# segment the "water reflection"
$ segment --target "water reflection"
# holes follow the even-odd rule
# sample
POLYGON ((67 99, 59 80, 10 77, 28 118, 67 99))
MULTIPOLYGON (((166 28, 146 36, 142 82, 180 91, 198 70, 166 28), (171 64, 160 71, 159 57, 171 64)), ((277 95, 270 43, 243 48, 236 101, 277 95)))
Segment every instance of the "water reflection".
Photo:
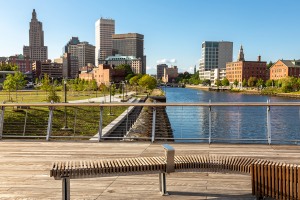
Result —
MULTIPOLYGON (((212 122, 211 126, 213 142, 219 142, 225 139, 233 142, 237 140, 240 142, 248 142, 263 143, 267 143, 267 107, 212 107, 211 116, 212 122)), ((168 107, 167 111, 173 130, 174 138, 205 138, 204 142, 207 142, 207 138, 209 137, 209 111, 208 107, 168 107)), ((286 98, 272 97, 257 95, 252 95, 236 93, 222 92, 211 92, 185 88, 167 88, 167 102, 209 102, 210 99, 213 102, 267 102, 268 98, 272 102, 294 102, 300 100, 286 98)), ((300 112, 299 107, 276 107, 272 106, 270 111, 271 117, 271 121, 272 143, 291 143, 291 140, 300 140, 299 132, 300 128, 300 112)))

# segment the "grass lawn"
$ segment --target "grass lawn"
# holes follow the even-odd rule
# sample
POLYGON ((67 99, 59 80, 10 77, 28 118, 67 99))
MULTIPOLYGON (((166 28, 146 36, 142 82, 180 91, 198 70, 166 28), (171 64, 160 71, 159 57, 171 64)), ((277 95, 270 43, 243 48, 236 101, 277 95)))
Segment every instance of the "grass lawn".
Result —
MULTIPOLYGON (((0 91, 0 102, 7 101, 9 101, 9 96, 12 101, 12 102, 25 103, 42 102, 46 102, 46 99, 48 94, 44 91, 38 90, 26 90, 15 92, 8 92, 4 90, 0 91)), ((97 91, 88 91, 72 92, 68 91, 67 94, 67 101, 77 100, 93 98, 102 96, 105 95, 101 92, 97 91)), ((64 92, 62 91, 57 91, 57 95, 61 97, 61 102, 65 101, 64 100, 64 92)), ((107 92, 106 95, 108 95, 107 92)))
MULTIPOLYGON (((65 117, 64 107, 57 107, 54 111, 53 115, 52 136, 88 136, 90 137, 98 133, 100 113, 100 107, 66 107, 67 119, 67 126, 73 130, 69 131, 64 131, 60 129, 64 127, 66 122, 65 117)), ((30 109, 18 109, 10 107, 6 107, 4 117, 4 124, 3 135, 26 136, 46 136, 49 113, 49 109, 46 107, 30 107, 30 109)), ((22 103, 45 102, 47 92, 31 90, 27 91, 12 92, 10 94, 14 102, 22 103)), ((112 107, 112 113, 115 115, 109 116, 109 107, 104 107, 103 114, 103 128, 107 125, 128 108, 124 106, 117 107, 112 107)), ((67 101, 98 97, 104 95, 99 92, 83 92, 77 93, 68 92, 67 101)), ((4 91, 0 91, 0 101, 8 101, 8 92, 4 91)), ((64 92, 57 92, 61 97, 62 102, 64 99, 64 92)))

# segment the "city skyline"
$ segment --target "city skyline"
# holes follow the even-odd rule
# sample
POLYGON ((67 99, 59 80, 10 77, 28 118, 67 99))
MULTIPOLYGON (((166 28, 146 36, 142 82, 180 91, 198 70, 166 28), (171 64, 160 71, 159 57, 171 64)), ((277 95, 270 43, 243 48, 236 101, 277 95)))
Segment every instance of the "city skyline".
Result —
POLYGON ((157 61, 162 60, 177 61, 172 64, 178 66, 179 72, 187 71, 192 72, 195 65, 199 66, 199 61, 201 57, 201 44, 205 41, 233 41, 233 60, 237 60, 238 50, 242 44, 244 48, 245 60, 256 60, 258 54, 262 55, 262 60, 275 62, 279 59, 300 59, 300 28, 297 27, 298 15, 297 9, 300 3, 296 0, 284 2, 278 0, 272 1, 261 1, 257 0, 240 3, 242 1, 232 0, 224 2, 220 0, 206 1, 185 1, 173 0, 161 1, 155 0, 142 2, 134 0, 109 2, 103 1, 74 2, 69 0, 61 1, 55 0, 50 2, 11 0, 13 1, 2 1, 1 5, 6 8, 0 14, 2 21, 0 43, 0 56, 9 56, 22 53, 23 45, 29 44, 28 37, 28 27, 33 9, 37 11, 38 19, 43 23, 44 43, 48 48, 48 58, 53 59, 62 56, 61 50, 71 37, 79 37, 82 41, 86 41, 95 46, 95 22, 101 17, 115 19, 116 34, 127 33, 139 33, 144 35, 145 54, 147 58, 147 73, 156 74, 157 61), (14 8, 14 12, 8 8, 14 8))

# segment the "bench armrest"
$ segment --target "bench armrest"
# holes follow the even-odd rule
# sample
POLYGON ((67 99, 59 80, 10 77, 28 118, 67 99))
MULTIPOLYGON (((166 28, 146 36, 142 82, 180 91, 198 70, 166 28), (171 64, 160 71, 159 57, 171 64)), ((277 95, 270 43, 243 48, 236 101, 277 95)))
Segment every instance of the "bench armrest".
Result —
POLYGON ((162 145, 165 151, 166 165, 166 172, 168 173, 175 172, 175 166, 174 161, 175 149, 171 146, 167 144, 164 144, 162 145))

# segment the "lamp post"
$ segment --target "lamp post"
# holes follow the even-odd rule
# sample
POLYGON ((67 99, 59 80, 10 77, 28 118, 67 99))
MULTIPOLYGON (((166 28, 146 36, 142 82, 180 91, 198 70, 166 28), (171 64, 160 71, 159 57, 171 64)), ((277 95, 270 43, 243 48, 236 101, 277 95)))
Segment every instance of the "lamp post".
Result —
POLYGON ((125 80, 125 86, 126 98, 127 96, 127 86, 128 80, 125 80))
POLYGON ((124 92, 125 82, 123 80, 122 84, 122 88, 123 98, 123 103, 124 101, 124 92))
MULTIPOLYGON (((111 87, 113 83, 114 82, 109 82, 110 86, 109 84, 110 96, 110 104, 111 102, 111 98, 112 94, 111 87)), ((109 115, 112 115, 112 112, 111 107, 110 105, 110 110, 109 115)))
MULTIPOLYGON (((67 79, 65 78, 63 79, 64 87, 63 85, 64 93, 64 103, 67 103, 67 79)), ((66 105, 64 108, 64 116, 65 124, 63 128, 60 130, 73 130, 70 128, 68 128, 67 121, 67 114, 66 105)))

